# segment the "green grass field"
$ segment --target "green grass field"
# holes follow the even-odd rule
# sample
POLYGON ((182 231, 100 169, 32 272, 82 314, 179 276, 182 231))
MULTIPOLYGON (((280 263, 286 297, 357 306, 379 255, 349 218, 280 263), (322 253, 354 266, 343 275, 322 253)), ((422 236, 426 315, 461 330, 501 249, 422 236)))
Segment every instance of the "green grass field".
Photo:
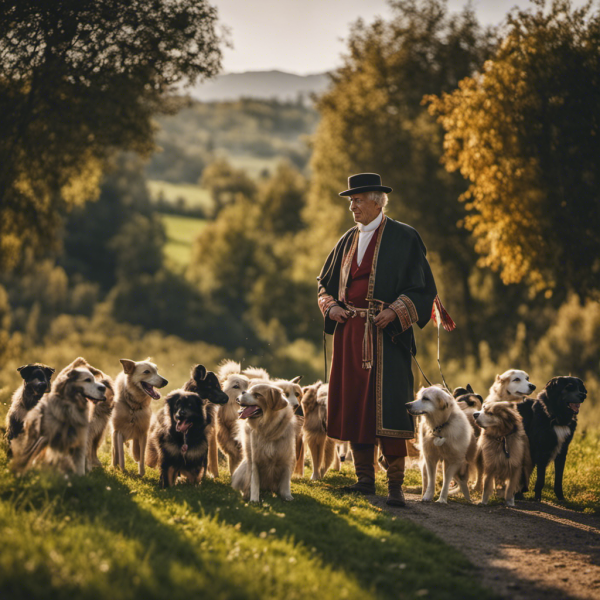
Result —
POLYGON ((174 268, 179 269, 187 267, 191 259, 191 254, 193 242, 195 238, 201 231, 206 224, 206 220, 188 217, 173 215, 161 214, 161 219, 165 228, 167 237, 167 241, 164 248, 164 253, 167 260, 174 268))
POLYGON ((331 474, 322 482, 311 483, 305 478, 292 484, 295 502, 286 503, 275 497, 267 497, 262 505, 249 505, 229 486, 229 476, 204 481, 198 489, 185 483, 165 491, 158 488, 158 472, 152 469, 144 479, 107 468, 77 479, 32 472, 18 479, 10 473, 2 451, 0 465, 0 596, 13 600, 36 598, 68 599, 77 598, 158 598, 181 599, 275 598, 296 599, 320 597, 368 600, 378 598, 492 598, 472 577, 472 565, 421 528, 371 506, 365 499, 336 495, 335 487, 351 482, 348 465, 343 474, 331 474))
POLYGON ((155 180, 148 180, 147 184, 152 200, 157 201, 161 196, 168 202, 175 203, 181 198, 185 200, 187 208, 200 208, 209 213, 212 208, 212 202, 209 191, 204 189, 197 185, 186 183, 181 183, 177 184, 165 181, 155 180))

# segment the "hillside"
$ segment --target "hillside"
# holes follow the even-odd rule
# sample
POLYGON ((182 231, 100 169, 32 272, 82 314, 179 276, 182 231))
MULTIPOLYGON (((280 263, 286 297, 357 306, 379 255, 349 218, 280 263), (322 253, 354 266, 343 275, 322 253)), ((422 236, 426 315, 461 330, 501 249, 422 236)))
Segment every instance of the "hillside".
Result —
POLYGON ((199 84, 185 91, 194 99, 205 102, 236 100, 243 98, 274 99, 281 101, 295 101, 300 94, 307 98, 312 94, 319 94, 325 91, 329 83, 329 76, 325 73, 314 74, 305 76, 275 70, 271 71, 253 71, 238 73, 223 74, 213 80, 199 84))

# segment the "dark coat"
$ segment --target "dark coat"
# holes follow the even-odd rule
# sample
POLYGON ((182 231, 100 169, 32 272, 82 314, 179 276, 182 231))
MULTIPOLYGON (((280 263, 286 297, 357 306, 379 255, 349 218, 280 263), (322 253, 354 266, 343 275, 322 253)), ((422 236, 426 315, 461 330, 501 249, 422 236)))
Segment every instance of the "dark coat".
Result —
MULTIPOLYGON (((376 373, 377 436, 408 438, 414 437, 414 426, 412 418, 406 411, 405 404, 413 399, 414 394, 410 352, 417 353, 411 324, 416 322, 422 329, 430 320, 434 300, 437 294, 435 283, 426 255, 426 249, 418 233, 410 226, 385 217, 378 233, 367 299, 370 307, 385 308, 401 299, 405 305, 410 307, 411 322, 403 324, 399 318, 394 319, 383 331, 373 326, 376 362, 374 366, 376 373)), ((319 298, 332 298, 342 306, 348 281, 343 266, 347 261, 347 257, 355 247, 358 236, 358 227, 352 227, 338 242, 328 257, 318 278, 319 298)), ((336 322, 325 316, 324 331, 329 334, 334 334, 336 322)))

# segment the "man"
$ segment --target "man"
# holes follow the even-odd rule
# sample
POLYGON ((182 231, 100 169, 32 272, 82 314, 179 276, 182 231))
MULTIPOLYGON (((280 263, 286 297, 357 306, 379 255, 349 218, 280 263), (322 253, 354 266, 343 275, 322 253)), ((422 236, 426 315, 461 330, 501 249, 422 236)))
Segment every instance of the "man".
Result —
POLYGON ((334 334, 333 352, 328 401, 328 436, 351 443, 358 482, 343 491, 375 494, 374 452, 376 444, 380 447, 387 469, 388 491, 387 505, 405 506, 402 488, 407 451, 406 440, 414 437, 414 424, 404 405, 413 399, 413 378, 411 368, 411 353, 416 351, 412 328, 415 322, 422 328, 429 321, 436 296, 436 287, 426 256, 426 249, 419 235, 412 227, 388 218, 384 213, 388 195, 393 189, 382 185, 380 176, 371 172, 349 176, 348 189, 339 194, 348 198, 356 226, 344 234, 328 257, 319 276, 318 302, 325 319, 325 333, 334 334))

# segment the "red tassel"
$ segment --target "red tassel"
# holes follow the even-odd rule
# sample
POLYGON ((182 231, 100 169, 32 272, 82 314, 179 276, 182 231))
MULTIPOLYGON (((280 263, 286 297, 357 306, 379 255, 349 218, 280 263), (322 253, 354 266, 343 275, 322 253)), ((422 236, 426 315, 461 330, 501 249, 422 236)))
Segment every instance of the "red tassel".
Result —
POLYGON ((439 313, 442 325, 446 331, 453 331, 456 327, 456 325, 442 304, 440 298, 436 295, 432 309, 432 314, 431 316, 435 324, 437 325, 437 314, 439 313))

